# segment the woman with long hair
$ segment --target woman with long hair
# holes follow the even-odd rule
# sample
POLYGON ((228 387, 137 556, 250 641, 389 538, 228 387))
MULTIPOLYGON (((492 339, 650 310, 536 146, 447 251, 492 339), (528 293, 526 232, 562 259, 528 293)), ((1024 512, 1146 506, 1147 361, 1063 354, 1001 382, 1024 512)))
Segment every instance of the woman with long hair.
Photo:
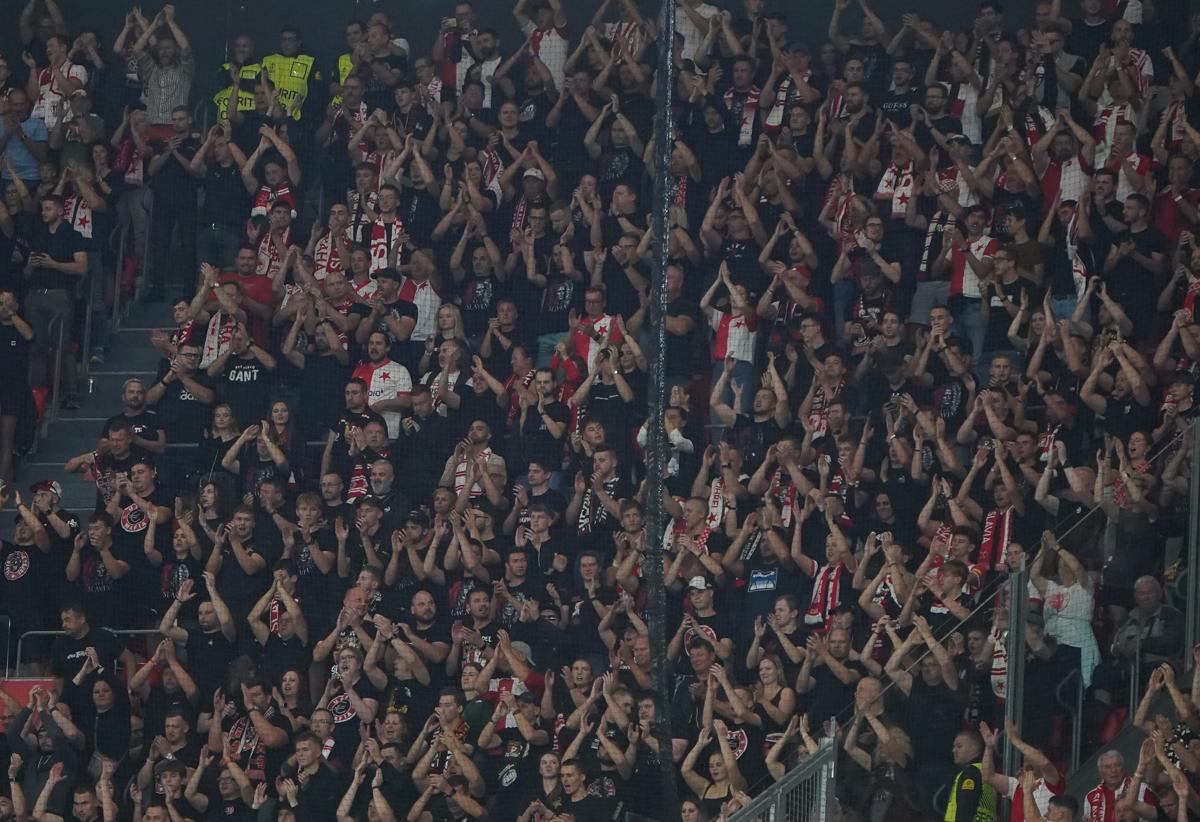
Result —
POLYGON ((221 468, 221 460, 230 447, 238 440, 242 430, 231 406, 226 403, 220 403, 213 408, 212 424, 202 431, 197 454, 195 469, 202 477, 221 468))
POLYGON ((312 705, 308 693, 307 673, 291 668, 282 673, 274 690, 273 696, 283 715, 291 723, 293 730, 298 732, 307 728, 312 710, 312 705))
POLYGON ((758 680, 753 687, 753 714, 746 716, 746 723, 759 727, 765 735, 779 734, 784 731, 794 713, 796 698, 794 690, 787 685, 783 664, 777 655, 765 655, 759 661, 757 667, 758 680))
POLYGON ((740 770, 728 738, 727 727, 722 720, 717 719, 700 730, 697 742, 684 760, 681 770, 683 779, 712 817, 721 814, 722 804, 734 795, 735 791, 746 790, 746 781, 740 770), (696 772, 696 765, 702 752, 708 748, 715 738, 719 750, 711 752, 707 758, 708 770, 707 778, 696 772))

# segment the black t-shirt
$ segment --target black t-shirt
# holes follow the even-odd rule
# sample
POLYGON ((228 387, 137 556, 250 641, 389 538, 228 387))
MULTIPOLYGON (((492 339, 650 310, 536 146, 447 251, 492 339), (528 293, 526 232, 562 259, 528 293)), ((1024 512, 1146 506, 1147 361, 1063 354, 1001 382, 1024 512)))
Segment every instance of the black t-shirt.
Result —
POLYGON ((227 361, 224 371, 217 379, 218 392, 220 399, 230 405, 237 419, 247 426, 265 418, 272 387, 272 375, 270 370, 254 356, 248 354, 244 356, 233 355, 227 361))
POLYGON ((262 545, 252 536, 243 543, 244 548, 248 553, 261 555, 265 561, 265 568, 251 575, 246 574, 237 561, 228 539, 221 549, 223 556, 221 568, 217 576, 218 587, 228 604, 248 607, 268 588, 272 565, 278 558, 277 553, 269 549, 269 545, 262 545))
MULTIPOLYGON (((816 684, 807 694, 809 700, 807 713, 813 726, 819 728, 824 721, 832 717, 843 719, 851 714, 856 684, 846 684, 836 677, 827 665, 822 664, 813 668, 812 676, 816 684)), ((859 662, 844 661, 845 667, 861 676, 865 676, 869 673, 859 662)))
POLYGON ((18 625, 32 629, 39 628, 37 616, 43 610, 42 603, 53 580, 54 564, 50 556, 33 545, 19 545, 5 540, 0 543, 0 567, 3 571, 0 581, 0 612, 8 615, 18 625))
POLYGON ((208 165, 203 182, 205 198, 201 213, 200 222, 205 225, 218 225, 231 228, 240 229, 250 209, 250 202, 242 179, 240 170, 236 163, 231 163, 227 166, 218 164, 208 165))
POLYGON ((156 154, 170 154, 151 182, 156 199, 161 204, 167 204, 178 208, 192 210, 196 209, 196 192, 200 182, 185 165, 190 162, 200 147, 200 141, 196 135, 186 135, 177 150, 179 157, 175 156, 166 141, 153 143, 153 149, 156 154), (184 158, 182 163, 178 157, 184 158))
POLYGON ((690 317, 694 323, 693 329, 686 334, 678 335, 667 332, 666 337, 666 372, 668 376, 677 376, 690 373, 695 355, 697 330, 702 324, 699 308, 695 302, 682 295, 668 302, 666 310, 666 317, 690 317))
POLYGON ((86 657, 86 648, 95 647, 101 667, 111 670, 122 649, 120 642, 115 634, 103 628, 90 628, 88 633, 79 639, 74 639, 68 636, 60 636, 54 642, 51 654, 51 669, 54 676, 63 679, 72 679, 80 670, 86 657))
MULTIPOLYGON (((551 434, 542 413, 534 405, 525 412, 525 419, 520 431, 521 452, 518 456, 522 462, 535 462, 546 466, 557 467, 562 463, 563 446, 565 439, 565 429, 562 437, 556 439, 551 434)), ((571 413, 564 403, 555 401, 544 404, 544 414, 556 423, 567 424, 571 413)))
POLYGON ((228 640, 220 630, 204 632, 197 629, 189 631, 187 639, 188 669, 199 688, 202 706, 208 702, 216 688, 220 686, 228 666, 236 656, 237 644, 228 640))
POLYGON ((578 801, 573 801, 568 798, 563 798, 562 813, 571 815, 575 822, 608 822, 612 817, 613 812, 610 802, 597 796, 589 795, 578 801))
MULTIPOLYGON (((72 226, 65 222, 60 222, 57 228, 52 232, 45 223, 38 223, 34 228, 29 245, 31 253, 44 253, 56 262, 73 262, 75 253, 87 251, 84 239, 72 226)), ((48 267, 34 267, 28 280, 28 287, 32 289, 73 289, 80 279, 79 275, 68 274, 48 267)))
MULTIPOLYGON (((347 757, 352 757, 359 741, 359 729, 361 721, 349 698, 345 693, 345 683, 340 681, 334 694, 326 705, 333 716, 334 724, 333 734, 335 741, 335 750, 341 749, 346 752, 347 757)), ((370 682, 363 674, 352 687, 359 698, 375 700, 379 706, 385 705, 385 695, 370 682)))
MULTIPOLYGON (((1106 275, 1109 295, 1122 306, 1133 325, 1133 335, 1144 336, 1150 334, 1155 312, 1158 289, 1154 286, 1154 274, 1127 256, 1119 261, 1115 269, 1106 275)), ((1132 242, 1137 253, 1148 258, 1155 252, 1166 256, 1168 249, 1167 241, 1157 229, 1150 227, 1138 232, 1127 231, 1117 236, 1114 241, 1118 245, 1127 242, 1132 242)))
MULTIPOLYGON (((165 383, 163 396, 156 405, 156 410, 161 416, 162 428, 166 431, 168 443, 197 443, 211 418, 211 411, 209 406, 202 403, 187 387, 180 379, 174 379, 169 383, 165 383)), ((197 371, 189 377, 204 387, 209 387, 209 379, 205 373, 197 371)), ((158 378, 160 382, 169 369, 164 368, 158 378)))
MULTIPOLYGON (((11 405, 14 412, 20 407, 18 403, 25 401, 28 396, 29 357, 33 340, 26 340, 17 330, 14 324, 0 324, 0 368, 5 376, 0 389, 0 399, 7 405, 11 405), (24 392, 24 396, 18 396, 18 392, 24 392)), ((0 240, 0 287, 4 287, 2 274, 4 262, 4 247, 0 240)), ((0 231, 0 239, 4 235, 0 231)))
MULTIPOLYGON (((122 413, 112 416, 106 421, 101 433, 102 438, 109 438, 113 426, 120 422, 125 422, 130 424, 136 437, 152 441, 157 439, 158 433, 162 428, 155 412, 147 409, 143 413, 133 416, 122 413)), ((134 446, 143 455, 145 451, 134 446)))

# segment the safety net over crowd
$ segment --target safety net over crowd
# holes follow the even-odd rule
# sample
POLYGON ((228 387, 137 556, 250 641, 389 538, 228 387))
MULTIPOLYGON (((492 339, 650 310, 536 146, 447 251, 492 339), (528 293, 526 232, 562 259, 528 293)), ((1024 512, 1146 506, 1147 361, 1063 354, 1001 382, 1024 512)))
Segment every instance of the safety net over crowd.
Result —
POLYGON ((195 35, 207 4, 109 10, 110 27, 81 29, 66 0, 12 0, 0 12, 15 48, 0 63, 0 502, 5 512, 0 604, 11 637, 0 696, 0 822, 574 821, 723 819, 833 747, 838 777, 826 820, 1195 820, 1200 809, 1200 688, 1177 582, 1185 565, 1200 336, 1199 20, 1182 0, 1049 0, 880 17, 866 0, 675 2, 675 39, 664 38, 658 0, 519 0, 513 9, 458 3, 324 3, 319 30, 285 25, 266 39, 230 30, 224 60, 202 65, 195 35), (163 307, 163 327, 136 338, 162 355, 155 376, 121 385, 122 412, 92 426, 98 439, 56 471, 29 465, 40 417, 87 401, 86 370, 124 353, 110 322, 127 302, 163 307), (1067 792, 1068 770, 1132 722, 1148 734, 1138 757, 1105 752, 1086 792, 1067 792), (74 473, 94 484, 95 504, 65 506, 63 482, 74 473), (666 373, 666 411, 651 415, 657 367, 666 373), (1000 748, 1019 750, 1025 765, 1004 771, 1000 748), (660 344, 654 287, 666 288, 660 344), (1082 714, 1053 696, 1082 691, 1082 714), (436 38, 405 30, 417 16, 436 38))

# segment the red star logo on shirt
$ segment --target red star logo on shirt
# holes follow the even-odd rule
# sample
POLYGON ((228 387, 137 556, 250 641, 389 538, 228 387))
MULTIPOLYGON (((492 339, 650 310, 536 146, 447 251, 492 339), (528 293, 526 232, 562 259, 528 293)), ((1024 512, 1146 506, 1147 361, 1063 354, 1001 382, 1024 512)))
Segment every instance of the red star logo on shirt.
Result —
POLYGON ((82 216, 78 221, 78 225, 80 229, 86 228, 89 224, 89 220, 86 216, 82 216))
POLYGON ((390 380, 391 378, 389 372, 383 371, 379 375, 382 380, 390 380))

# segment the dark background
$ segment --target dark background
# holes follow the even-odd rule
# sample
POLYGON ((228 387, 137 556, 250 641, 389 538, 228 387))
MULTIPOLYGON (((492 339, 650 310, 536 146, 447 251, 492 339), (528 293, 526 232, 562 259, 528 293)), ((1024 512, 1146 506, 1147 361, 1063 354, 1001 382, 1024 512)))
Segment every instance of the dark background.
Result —
MULTIPOLYGON (((306 50, 318 57, 323 67, 330 65, 344 49, 343 31, 345 22, 357 18, 366 19, 377 9, 390 13, 395 33, 408 39, 415 54, 428 53, 442 16, 452 14, 454 0, 418 0, 414 2, 353 0, 177 0, 177 18, 191 42, 200 63, 195 92, 208 92, 215 82, 208 71, 223 62, 226 45, 237 33, 246 32, 254 36, 259 56, 275 52, 279 27, 286 23, 298 25, 304 33, 306 50)), ((123 15, 129 5, 118 0, 59 0, 73 36, 86 27, 99 31, 107 46, 121 29, 123 15)), ((929 16, 943 25, 962 26, 969 22, 978 4, 970 1, 953 3, 934 0, 877 0, 872 7, 892 27, 899 24, 900 14, 911 11, 929 16)), ((802 39, 814 47, 824 39, 833 0, 768 0, 767 11, 779 10, 788 15, 793 39, 802 39)), ((502 53, 509 54, 522 40, 511 14, 513 3, 502 0, 474 0, 482 24, 500 31, 502 53)), ((16 19, 25 0, 1 0, 3 24, 0 28, 0 45, 15 70, 21 69, 16 19)), ((599 4, 599 0, 563 0, 573 34, 579 34, 599 4)), ((1011 0, 1005 4, 1012 29, 1030 19, 1033 0, 1011 0)), ((856 32, 860 15, 856 7, 846 14, 844 29, 856 32)), ((152 0, 141 5, 146 18, 153 18, 162 4, 152 0)), ((1063 13, 1069 17, 1078 14, 1078 0, 1065 0, 1063 13)), ((660 3, 641 1, 643 15, 657 14, 660 3)), ((737 12, 741 7, 739 0, 728 0, 714 4, 737 12)))

